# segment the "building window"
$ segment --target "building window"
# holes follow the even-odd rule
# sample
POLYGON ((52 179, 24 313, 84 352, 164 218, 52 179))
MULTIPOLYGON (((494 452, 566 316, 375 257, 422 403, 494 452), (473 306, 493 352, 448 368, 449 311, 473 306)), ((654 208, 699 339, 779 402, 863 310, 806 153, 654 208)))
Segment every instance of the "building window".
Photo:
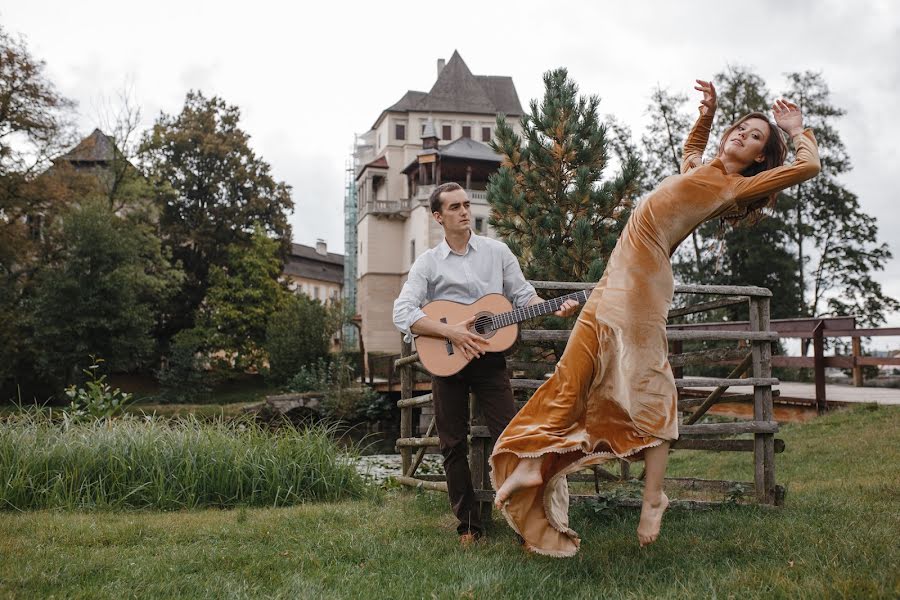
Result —
POLYGON ((412 264, 415 260, 416 256, 415 245, 415 239, 414 239, 410 241, 410 264, 412 264))
POLYGON ((483 229, 484 223, 484 219, 481 217, 476 217, 475 220, 475 230, 480 233, 483 229))
POLYGON ((467 138, 471 138, 471 126, 465 126, 465 124, 462 128, 462 137, 467 138))
POLYGON ((443 125, 442 130, 442 139, 445 140, 450 140, 452 136, 452 129, 451 125, 443 125))
POLYGON ((318 300, 320 299, 319 294, 319 288, 318 286, 314 286, 314 293, 313 295, 314 299, 318 300))
POLYGON ((405 124, 401 123, 397 123, 395 126, 395 136, 397 140, 406 140, 406 133, 405 124))
POLYGON ((485 142, 489 142, 491 139, 491 128, 489 127, 482 127, 482 141, 485 142))
POLYGON ((420 135, 424 135, 425 131, 425 127, 426 127, 425 123, 423 123, 422 122, 421 127, 420 135))
POLYGON ((28 230, 28 235, 31 240, 43 240, 43 215, 26 215, 26 222, 28 230))
POLYGON ((380 149, 382 144, 381 139, 381 133, 377 134, 377 140, 376 144, 378 149, 380 149))

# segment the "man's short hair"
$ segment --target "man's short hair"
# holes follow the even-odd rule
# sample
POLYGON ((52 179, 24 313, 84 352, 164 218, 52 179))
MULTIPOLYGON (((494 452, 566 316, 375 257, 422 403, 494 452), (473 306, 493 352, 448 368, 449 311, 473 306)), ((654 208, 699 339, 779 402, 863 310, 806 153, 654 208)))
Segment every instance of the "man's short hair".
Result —
POLYGON ((429 200, 431 212, 442 212, 442 204, 441 195, 443 192, 459 190, 463 189, 462 186, 454 182, 449 182, 436 186, 430 195, 429 200))

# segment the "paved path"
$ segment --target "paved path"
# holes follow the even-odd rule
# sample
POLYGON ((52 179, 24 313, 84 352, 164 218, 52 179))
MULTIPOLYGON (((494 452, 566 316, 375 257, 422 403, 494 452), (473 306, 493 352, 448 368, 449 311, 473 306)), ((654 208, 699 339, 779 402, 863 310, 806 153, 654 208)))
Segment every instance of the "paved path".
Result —
MULTIPOLYGON (((863 387, 859 388, 848 385, 826 384, 826 400, 845 403, 874 403, 882 405, 900 405, 900 389, 895 388, 863 387)), ((781 397, 815 400, 815 385, 811 383, 783 382, 773 389, 780 389, 781 397)), ((737 393, 747 393, 752 392, 752 386, 733 386, 727 391, 737 393)), ((694 389, 714 389, 713 386, 708 388, 691 388, 694 389)), ((690 379, 704 379, 699 377, 690 379)))

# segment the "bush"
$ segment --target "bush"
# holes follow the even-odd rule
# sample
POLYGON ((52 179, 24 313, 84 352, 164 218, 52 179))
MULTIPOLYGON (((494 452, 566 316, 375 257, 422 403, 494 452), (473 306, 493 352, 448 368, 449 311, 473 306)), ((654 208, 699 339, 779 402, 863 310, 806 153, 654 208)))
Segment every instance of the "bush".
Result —
POLYGON ((131 394, 123 392, 119 388, 113 389, 106 381, 106 375, 99 375, 100 363, 104 362, 102 358, 91 357, 92 364, 83 371, 87 378, 83 387, 69 386, 66 390, 66 395, 70 400, 69 415, 74 421, 95 420, 105 420, 121 414, 124 407, 132 398, 131 394))
POLYGON ((170 421, 161 418, 133 417, 82 423, 67 421, 62 425, 37 412, 16 415, 0 423, 0 506, 20 510, 55 508, 177 509, 198 507, 283 506, 310 501, 327 501, 363 497, 372 493, 354 467, 358 448, 341 449, 335 442, 335 428, 320 425, 299 429, 285 425, 271 432, 249 420, 203 422, 193 419, 170 421))
POLYGON ((315 391, 323 392, 334 384, 332 361, 326 357, 320 357, 313 362, 309 364, 302 365, 299 370, 288 382, 286 387, 289 391, 300 393, 315 391))
POLYGON ((183 403, 195 401, 200 396, 210 391, 210 383, 205 370, 205 361, 204 357, 207 349, 206 337, 203 330, 195 328, 183 330, 174 336, 168 361, 158 374, 159 381, 161 388, 161 399, 166 401, 183 403))
POLYGON ((271 316, 266 331, 265 349, 269 358, 269 377, 273 383, 283 384, 304 367, 327 356, 330 336, 329 321, 326 308, 318 302, 301 295, 292 294, 280 309, 271 316))
POLYGON ((324 396, 322 406, 323 414, 326 418, 346 422, 377 421, 392 414, 393 405, 387 397, 379 394, 372 389, 356 381, 357 374, 355 366, 348 361, 349 356, 337 354, 317 359, 312 364, 303 365, 294 377, 289 380, 287 387, 291 392, 322 392, 324 396))

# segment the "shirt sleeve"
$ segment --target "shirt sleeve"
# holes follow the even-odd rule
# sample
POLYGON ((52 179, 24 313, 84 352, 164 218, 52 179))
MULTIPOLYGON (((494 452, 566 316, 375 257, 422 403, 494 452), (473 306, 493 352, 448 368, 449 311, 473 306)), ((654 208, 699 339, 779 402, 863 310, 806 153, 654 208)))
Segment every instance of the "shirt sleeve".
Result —
POLYGON ((739 208, 745 208, 753 201, 800 183, 813 177, 820 172, 821 168, 817 145, 812 130, 807 129, 793 137, 793 142, 796 150, 794 162, 790 165, 780 166, 749 177, 736 177, 733 186, 733 198, 739 208))
POLYGON ((518 308, 526 306, 531 299, 536 296, 535 288, 525 279, 518 260, 509 248, 504 243, 501 250, 503 271, 503 294, 512 304, 518 308))
POLYGON ((699 116, 690 132, 685 142, 682 159, 681 172, 683 174, 702 163, 702 156, 708 142, 710 132, 713 119, 712 114, 708 114, 699 116))
POLYGON ((411 332, 412 325, 423 317, 427 316, 421 309, 427 295, 428 285, 428 267, 421 258, 415 261, 410 269, 407 279, 393 305, 393 321, 396 327, 406 335, 405 340, 410 342, 413 336, 411 332))

